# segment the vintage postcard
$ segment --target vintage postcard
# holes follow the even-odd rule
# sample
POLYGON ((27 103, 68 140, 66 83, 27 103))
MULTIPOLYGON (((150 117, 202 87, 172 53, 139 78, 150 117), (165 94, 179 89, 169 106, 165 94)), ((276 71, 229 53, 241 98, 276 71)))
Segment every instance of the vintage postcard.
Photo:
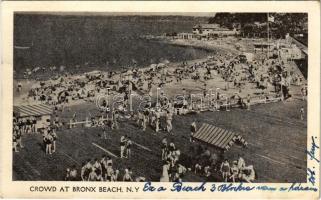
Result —
POLYGON ((6 198, 95 198, 204 199, 248 198, 261 199, 319 199, 320 129, 320 1, 295 2, 235 1, 231 2, 183 1, 176 2, 148 1, 115 2, 57 1, 4 1, 1 6, 1 37, 0 134, 0 196, 6 198))

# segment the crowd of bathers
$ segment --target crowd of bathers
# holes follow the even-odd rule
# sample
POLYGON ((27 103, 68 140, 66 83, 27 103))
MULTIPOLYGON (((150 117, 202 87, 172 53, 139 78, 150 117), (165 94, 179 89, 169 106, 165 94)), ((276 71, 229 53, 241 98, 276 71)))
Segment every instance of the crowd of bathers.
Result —
POLYGON ((99 159, 97 158, 93 159, 89 159, 82 163, 80 171, 78 170, 76 165, 66 169, 66 174, 64 180, 69 181, 99 181, 114 182, 119 181, 130 182, 134 181, 138 182, 145 181, 145 177, 138 176, 134 178, 132 169, 129 167, 124 169, 122 172, 114 167, 112 157, 104 155, 99 159))
MULTIPOLYGON (((148 68, 133 68, 118 72, 102 72, 98 71, 86 73, 83 75, 72 75, 67 73, 59 77, 45 81, 38 81, 29 91, 29 98, 34 102, 39 102, 54 105, 59 109, 63 109, 64 106, 81 101, 93 101, 95 97, 101 94, 119 94, 123 95, 124 99, 128 100, 129 96, 133 90, 137 90, 146 94, 151 94, 152 88, 161 88, 166 84, 178 82, 190 79, 203 82, 214 78, 214 76, 219 76, 226 81, 226 90, 233 86, 237 88, 241 89, 243 84, 252 83, 256 84, 257 88, 265 89, 271 86, 275 87, 275 91, 280 91, 280 85, 287 87, 291 84, 301 84, 303 79, 300 75, 286 68, 284 61, 276 59, 267 59, 267 57, 257 58, 253 60, 245 60, 241 57, 230 53, 225 54, 218 54, 208 58, 204 61, 191 63, 184 62, 180 65, 175 67, 169 67, 165 64, 161 65, 155 65, 148 68)), ((17 87, 19 92, 23 86, 20 81, 17 87)))
POLYGON ((164 137, 161 142, 161 157, 163 165, 162 166, 162 173, 160 178, 160 182, 182 182, 183 179, 187 171, 187 168, 182 164, 180 160, 181 152, 175 145, 174 142, 168 142, 168 138, 164 137))

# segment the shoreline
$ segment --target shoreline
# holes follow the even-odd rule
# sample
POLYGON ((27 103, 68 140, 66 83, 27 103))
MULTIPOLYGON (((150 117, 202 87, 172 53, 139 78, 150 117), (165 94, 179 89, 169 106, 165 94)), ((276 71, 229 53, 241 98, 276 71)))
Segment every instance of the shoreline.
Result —
POLYGON ((155 42, 157 42, 172 45, 174 46, 185 47, 193 48, 203 50, 209 52, 221 52, 228 53, 239 54, 242 52, 240 51, 235 49, 235 48, 227 46, 226 43, 225 41, 222 41, 226 44, 220 45, 216 45, 218 44, 213 43, 213 41, 218 41, 214 39, 211 44, 206 43, 202 40, 190 39, 171 39, 163 37, 154 37, 152 38, 147 38, 145 39, 155 42))
MULTIPOLYGON (((209 60, 209 57, 222 56, 233 57, 240 54, 241 52, 229 45, 232 44, 226 41, 222 41, 223 45, 215 45, 215 41, 184 40, 177 39, 170 40, 166 38, 155 40, 154 38, 150 39, 153 42, 158 42, 170 45, 173 45, 191 48, 196 48, 208 51, 207 55, 197 59, 184 60, 177 62, 172 62, 168 61, 161 64, 166 65, 168 70, 173 71, 177 68, 181 66, 182 62, 185 62, 189 65, 191 65, 205 62, 209 60)), ((28 85, 30 86, 34 84, 40 83, 41 81, 46 82, 55 81, 57 76, 58 78, 66 76, 72 79, 77 78, 77 76, 83 76, 92 72, 98 72, 105 75, 112 70, 106 70, 100 68, 102 67, 97 67, 89 70, 83 69, 80 72, 76 73, 63 72, 55 71, 55 75, 52 76, 46 80, 29 78, 25 79, 18 79, 14 78, 14 82, 13 86, 16 87, 18 80, 24 85, 28 85)), ((171 83, 165 86, 169 93, 185 88, 185 89, 200 93, 202 92, 203 84, 212 85, 219 88, 223 88, 230 87, 226 85, 233 84, 223 80, 220 76, 214 75, 218 78, 212 80, 202 81, 197 83, 197 87, 195 88, 194 82, 187 81, 183 81, 183 85, 181 87, 177 87, 175 83, 171 83)), ((113 70, 114 74, 110 79, 118 81, 121 76, 126 74, 128 70, 135 68, 143 72, 150 70, 152 67, 152 65, 157 65, 162 63, 154 64, 144 66, 128 67, 125 72, 123 67, 119 67, 119 69, 113 70)), ((241 93, 250 93, 257 94, 263 91, 254 88, 253 83, 248 83, 247 86, 249 88, 243 88, 241 93)), ((24 91, 21 93, 14 92, 14 102, 18 103, 25 100, 22 99, 26 98, 28 91, 24 91)), ((234 93, 237 92, 237 88, 230 88, 230 92, 234 93)), ((155 93, 156 88, 154 86, 151 92, 155 93)), ((270 88, 269 86, 269 90, 273 90, 270 88)), ((140 92, 146 92, 145 90, 140 92)))
MULTIPOLYGON (((72 73, 65 71, 60 73, 57 71, 54 72, 58 73, 52 76, 48 79, 44 80, 41 78, 38 80, 34 78, 26 78, 14 77, 13 80, 16 81, 20 81, 26 83, 32 82, 45 81, 52 80, 53 76, 61 76, 65 74, 67 74, 71 76, 77 76, 82 75, 85 73, 90 73, 94 71, 99 71, 105 73, 111 71, 116 72, 116 74, 122 73, 123 70, 126 69, 136 68, 140 70, 145 70, 149 68, 152 64, 148 65, 144 65, 133 67, 126 68, 123 66, 118 66, 119 69, 113 70, 106 70, 102 69, 103 67, 104 66, 97 67, 93 67, 93 69, 89 70, 84 69, 80 70, 81 72, 76 73, 72 73)), ((185 43, 186 44, 180 43, 176 43, 172 41, 168 40, 162 40, 146 39, 153 42, 157 42, 174 46, 193 48, 206 51, 209 54, 216 54, 221 52, 226 54, 227 53, 231 53, 234 49, 230 49, 219 46, 204 46, 185 43)), ((174 62, 171 62, 167 63, 168 67, 170 68, 175 67, 183 62, 192 63, 202 62, 206 60, 207 59, 209 55, 207 55, 200 58, 195 59, 191 59, 174 62)), ((154 64, 158 64, 160 63, 156 63, 154 64)))
MULTIPOLYGON (((59 70, 42 72, 35 75, 31 75, 31 77, 25 78, 22 74, 14 75, 14 80, 19 81, 44 81, 56 76, 60 76, 66 74, 70 74, 68 75, 75 76, 80 75, 84 73, 89 73, 93 71, 97 71, 106 72, 112 71, 118 73, 126 69, 130 69, 134 68, 143 69, 149 68, 151 64, 147 65, 143 64, 135 67, 126 67, 126 65, 112 66, 108 67, 103 65, 95 67, 89 66, 80 66, 77 73, 71 72, 67 69, 65 71, 59 72, 59 70)), ((199 62, 206 59, 210 54, 217 54, 236 53, 234 49, 216 45, 209 46, 205 44, 198 44, 200 45, 194 44, 184 43, 172 41, 165 38, 161 39, 147 38, 143 38, 149 41, 164 44, 185 48, 191 48, 199 50, 205 51, 207 55, 205 55, 199 58, 193 59, 180 59, 180 61, 175 61, 168 63, 169 67, 173 65, 174 67, 180 63, 185 62, 191 63, 189 62, 199 62)), ((157 64, 159 63, 154 63, 157 64)))

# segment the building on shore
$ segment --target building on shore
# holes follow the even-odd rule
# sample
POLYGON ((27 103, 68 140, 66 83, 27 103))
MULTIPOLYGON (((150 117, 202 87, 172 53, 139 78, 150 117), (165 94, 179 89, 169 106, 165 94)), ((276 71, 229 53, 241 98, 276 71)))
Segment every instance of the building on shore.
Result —
POLYGON ((281 41, 279 41, 275 43, 273 42, 267 43, 269 42, 254 43, 254 48, 255 52, 265 52, 269 51, 271 56, 274 54, 278 56, 281 60, 285 61, 290 60, 303 59, 305 58, 305 54, 304 53, 297 45, 286 42, 281 41))
POLYGON ((288 46, 280 46, 279 50, 278 48, 279 55, 282 60, 295 60, 304 59, 305 57, 304 53, 295 45, 290 45, 288 46))
POLYGON ((253 44, 254 46, 254 48, 255 52, 260 51, 266 51, 270 50, 269 51, 273 50, 276 46, 274 43, 270 42, 258 42, 253 44))
POLYGON ((179 33, 177 34, 177 38, 182 39, 191 39, 195 38, 195 35, 192 33, 186 33, 182 32, 184 33, 179 33))
POLYGON ((193 34, 203 37, 207 37, 210 38, 215 37, 219 37, 234 36, 239 34, 239 32, 236 28, 232 29, 230 29, 222 27, 221 28, 219 24, 200 24, 193 27, 193 34))

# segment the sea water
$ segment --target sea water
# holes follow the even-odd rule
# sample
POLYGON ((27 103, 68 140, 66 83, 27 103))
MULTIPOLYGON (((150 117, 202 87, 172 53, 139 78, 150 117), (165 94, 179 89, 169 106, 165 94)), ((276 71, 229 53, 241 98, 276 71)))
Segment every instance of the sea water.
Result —
POLYGON ((152 16, 91 16, 69 15, 23 14, 16 14, 14 17, 14 45, 18 46, 31 47, 23 49, 16 48, 14 51, 14 68, 18 77, 22 75, 26 68, 32 69, 36 67, 45 67, 56 66, 57 70, 62 64, 67 71, 75 72, 98 70, 112 70, 130 67, 136 64, 139 67, 144 67, 154 63, 158 63, 167 60, 171 62, 175 62, 196 59, 205 57, 213 52, 203 50, 190 47, 181 47, 148 40, 141 37, 144 35, 162 35, 166 33, 191 32, 194 25, 207 22, 207 18, 196 18, 183 16, 179 17, 175 16, 158 17, 152 16))

